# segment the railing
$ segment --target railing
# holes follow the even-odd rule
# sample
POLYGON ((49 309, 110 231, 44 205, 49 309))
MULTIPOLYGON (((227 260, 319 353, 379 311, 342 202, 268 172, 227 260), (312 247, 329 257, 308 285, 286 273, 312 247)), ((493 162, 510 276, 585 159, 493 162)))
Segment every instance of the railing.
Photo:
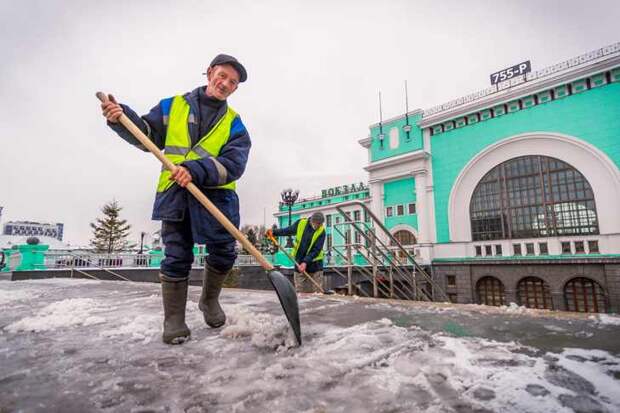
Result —
MULTIPOLYGON (((364 203, 357 201, 350 201, 346 206, 353 205, 360 206, 364 211, 370 222, 354 221, 342 208, 343 204, 335 208, 344 219, 344 223, 332 225, 333 231, 346 241, 343 245, 332 245, 328 250, 328 255, 336 257, 336 261, 344 262, 347 272, 345 276, 336 266, 328 267, 345 281, 349 295, 360 293, 367 296, 397 298, 412 300, 437 301, 449 301, 444 290, 416 261, 414 256, 404 247, 400 243, 364 203), (364 239, 363 243, 350 241, 350 236, 343 234, 339 227, 344 225, 351 227, 364 239), (368 292, 360 287, 360 283, 367 283, 372 286, 372 291, 368 292), (355 263, 354 254, 360 256, 366 264, 355 263), (376 231, 382 233, 381 237, 377 236, 376 231), (387 239, 387 243, 382 240, 387 239)), ((346 234, 350 234, 349 227, 346 234)))
MULTIPOLYGON (((46 253, 42 267, 47 268, 61 269, 66 268, 140 268, 159 267, 160 262, 164 258, 163 255, 140 254, 111 254, 57 253, 46 253)), ((246 266, 259 265, 255 258, 249 255, 238 255, 235 266, 246 266)), ((205 259, 208 254, 196 254, 192 266, 196 268, 200 268, 204 267, 205 259)))

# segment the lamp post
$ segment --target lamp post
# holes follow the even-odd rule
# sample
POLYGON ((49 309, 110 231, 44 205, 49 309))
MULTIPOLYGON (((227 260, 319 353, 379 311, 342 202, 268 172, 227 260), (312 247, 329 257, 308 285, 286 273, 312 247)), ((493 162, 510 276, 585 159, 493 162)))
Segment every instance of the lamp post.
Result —
POLYGON ((140 239, 140 248, 139 252, 140 256, 142 253, 143 255, 144 236, 145 238, 146 232, 145 233, 144 231, 140 233, 141 238, 140 239))
MULTIPOLYGON (((291 213, 293 204, 295 203, 298 198, 299 194, 299 190, 294 190, 290 188, 284 189, 281 193, 281 198, 284 204, 288 206, 288 225, 291 226, 292 224, 291 213)), ((288 236, 286 246, 286 248, 292 248, 293 244, 291 236, 288 236)))

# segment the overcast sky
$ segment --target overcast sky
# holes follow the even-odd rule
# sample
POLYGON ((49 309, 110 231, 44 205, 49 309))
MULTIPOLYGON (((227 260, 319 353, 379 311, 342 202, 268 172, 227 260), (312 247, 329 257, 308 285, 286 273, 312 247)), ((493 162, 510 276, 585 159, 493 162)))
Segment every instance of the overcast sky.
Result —
POLYGON ((377 91, 382 90, 384 118, 404 114, 403 80, 408 80, 410 109, 430 107, 489 86, 489 74, 529 58, 533 71, 620 40, 620 1, 606 1, 362 1, 104 1, 0 1, 0 172, 0 206, 4 206, 2 221, 23 220, 65 223, 65 240, 73 244, 87 244, 91 234, 89 225, 105 202, 115 199, 125 208, 122 214, 133 226, 133 240, 138 240, 140 231, 155 231, 160 224, 150 220, 159 165, 153 157, 128 145, 107 128, 93 93, 104 89, 143 115, 162 98, 184 93, 206 82, 201 74, 217 52, 235 55, 248 68, 249 78, 228 101, 240 114, 254 141, 247 169, 238 186, 243 224, 262 224, 265 211, 267 223, 272 223, 281 189, 288 186, 300 189, 302 197, 317 195, 320 189, 368 179, 362 168, 367 164, 367 153, 356 141, 368 135, 368 125, 378 121, 377 91))

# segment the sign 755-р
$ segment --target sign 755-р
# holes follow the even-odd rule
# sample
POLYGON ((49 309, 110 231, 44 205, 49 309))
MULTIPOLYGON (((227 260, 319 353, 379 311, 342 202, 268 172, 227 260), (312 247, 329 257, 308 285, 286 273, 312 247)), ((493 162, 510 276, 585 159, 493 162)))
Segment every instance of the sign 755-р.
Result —
POLYGON ((502 70, 497 72, 490 75, 491 83, 493 85, 510 79, 516 76, 523 75, 531 71, 531 66, 530 61, 526 61, 502 70))

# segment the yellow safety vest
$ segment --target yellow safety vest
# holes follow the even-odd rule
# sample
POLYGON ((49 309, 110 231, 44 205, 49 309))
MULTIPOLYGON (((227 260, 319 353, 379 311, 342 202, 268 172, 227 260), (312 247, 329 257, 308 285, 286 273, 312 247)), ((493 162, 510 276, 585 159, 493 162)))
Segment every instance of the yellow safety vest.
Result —
MULTIPOLYGON (((296 237, 293 249, 292 255, 295 256, 297 254, 305 228, 308 223, 308 219, 304 218, 300 220, 297 228, 296 237)), ((313 233, 312 237, 308 251, 310 251, 316 242, 318 238, 325 230, 324 226, 322 225, 313 233)), ((318 261, 323 260, 324 256, 324 252, 322 248, 317 257, 312 261, 318 261)))
MULTIPOLYGON (((165 142, 164 155, 173 163, 177 165, 187 160, 195 160, 207 157, 217 157, 221 149, 229 140, 231 127, 237 113, 229 107, 224 115, 211 130, 192 147, 188 126, 190 106, 182 96, 175 96, 171 105, 165 142)), ((157 192, 163 192, 170 188, 175 182, 170 180, 171 172, 163 168, 159 178, 157 192)), ((237 184, 233 181, 227 184, 214 187, 235 190, 237 184)))

